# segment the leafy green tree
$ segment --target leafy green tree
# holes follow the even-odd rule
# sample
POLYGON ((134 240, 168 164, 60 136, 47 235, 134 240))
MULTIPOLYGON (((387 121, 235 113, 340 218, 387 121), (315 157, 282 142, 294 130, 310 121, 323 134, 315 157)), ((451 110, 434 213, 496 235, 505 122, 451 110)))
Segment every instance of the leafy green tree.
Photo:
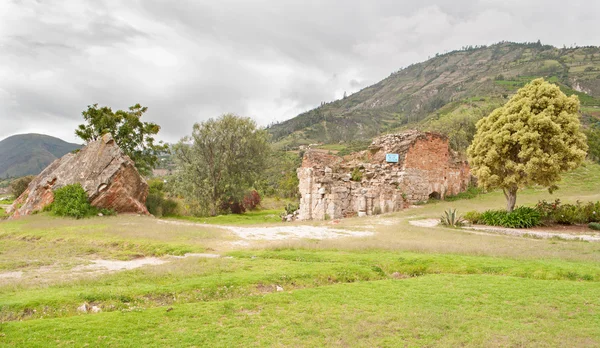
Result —
POLYGON ((222 202, 233 200, 241 201, 246 193, 257 181, 264 170, 266 161, 270 148, 268 141, 268 132, 258 129, 255 122, 251 119, 230 114, 226 114, 218 118, 195 124, 193 128, 192 136, 183 138, 174 148, 174 152, 179 170, 178 172, 179 192, 191 201, 197 204, 202 213, 202 208, 207 207, 209 215, 216 215, 222 202))
POLYGON ((588 150, 588 154, 589 158, 596 162, 600 162, 600 124, 596 123, 584 131, 587 137, 588 145, 589 149, 588 150))
POLYGON ((141 118, 148 108, 137 104, 130 107, 128 111, 119 110, 114 113, 110 107, 98 107, 98 104, 88 106, 87 110, 83 111, 82 115, 87 124, 80 124, 74 133, 86 142, 95 141, 105 134, 110 133, 122 151, 134 161, 137 169, 143 175, 148 175, 156 165, 158 160, 158 155, 167 150, 167 146, 161 142, 156 143, 154 136, 159 132, 160 128, 157 124, 148 122, 142 122, 141 118))
POLYGON ((557 86, 549 83, 540 78, 534 80, 522 88, 503 106, 495 110, 488 116, 477 122, 477 130, 473 142, 468 149, 468 154, 472 171, 477 178, 479 185, 485 188, 501 188, 504 192, 507 202, 507 212, 514 209, 518 189, 535 184, 547 187, 551 192, 557 188, 556 184, 560 179, 560 173, 577 168, 585 158, 587 149, 586 138, 581 130, 579 118, 579 100, 575 95, 568 97, 557 86))

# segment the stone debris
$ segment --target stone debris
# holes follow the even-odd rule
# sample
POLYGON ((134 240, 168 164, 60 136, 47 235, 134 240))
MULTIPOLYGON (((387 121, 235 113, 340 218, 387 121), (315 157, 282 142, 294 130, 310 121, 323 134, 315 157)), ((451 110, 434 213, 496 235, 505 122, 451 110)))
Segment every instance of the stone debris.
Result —
POLYGON ((86 303, 83 304, 77 308, 78 313, 79 312, 86 313, 88 312, 90 308, 88 304, 86 303))
POLYGON ((292 222, 297 220, 299 216, 299 210, 295 210, 292 214, 285 214, 281 215, 282 219, 282 222, 292 222))
POLYGON ((98 313, 102 312, 101 308, 97 306, 91 306, 87 303, 85 303, 83 304, 77 308, 77 311, 81 313, 98 313))
POLYGON ((101 138, 90 143, 78 152, 68 154, 50 164, 47 168, 32 181, 26 190, 13 204, 7 212, 14 218, 31 214, 36 211, 40 211, 54 201, 54 190, 67 185, 79 183, 87 193, 91 205, 99 208, 112 209, 119 213, 127 213, 148 214, 145 204, 148 193, 148 184, 138 172, 133 161, 123 153, 109 133, 101 138))
POLYGON ((283 287, 282 287, 278 285, 276 287, 276 291, 279 292, 280 292, 284 291, 283 287))
POLYGON ((376 138, 367 150, 349 155, 343 158, 314 150, 308 150, 304 156, 302 166, 298 169, 299 189, 301 196, 298 220, 318 220, 337 219, 346 217, 374 215, 382 213, 399 211, 413 204, 433 198, 441 199, 450 194, 455 194, 466 190, 471 180, 470 170, 466 161, 461 160, 457 154, 450 149, 447 138, 441 134, 413 130, 398 134, 391 134, 376 138), (398 154, 398 163, 387 163, 386 154, 398 154))

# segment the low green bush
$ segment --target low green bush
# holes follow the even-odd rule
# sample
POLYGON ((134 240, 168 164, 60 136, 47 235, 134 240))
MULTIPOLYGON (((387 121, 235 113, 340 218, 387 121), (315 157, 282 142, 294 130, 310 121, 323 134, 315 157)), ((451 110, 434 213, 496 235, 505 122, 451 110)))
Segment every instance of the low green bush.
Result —
POLYGON ((148 196, 146 200, 146 206, 150 214, 158 217, 165 216, 173 216, 178 215, 179 211, 179 206, 176 200, 165 197, 164 186, 164 181, 157 179, 149 182, 149 192, 148 196))
POLYGON ((56 216, 71 217, 78 219, 90 216, 96 215, 99 211, 90 205, 86 192, 80 184, 74 184, 65 186, 54 191, 54 202, 46 208, 56 216))
POLYGON ((596 222, 590 222, 588 225, 589 228, 595 230, 600 230, 600 223, 596 222))
POLYGON ((476 211, 469 211, 463 215, 464 220, 465 220, 473 224, 478 224, 481 218, 481 213, 480 213, 476 211))
POLYGON ((575 204, 565 204, 558 207, 554 214, 554 220, 556 223, 569 225, 580 224, 588 222, 587 217, 583 208, 579 203, 575 204))
POLYGON ((510 213, 504 210, 489 210, 481 213, 478 222, 486 225, 495 226, 499 226, 511 228, 529 228, 539 226, 542 222, 540 213, 536 209, 528 207, 519 207, 510 212, 510 213))
POLYGON ((538 202, 535 209, 539 212, 543 222, 546 224, 556 223, 569 225, 590 223, 591 222, 600 222, 600 202, 589 202, 585 204, 579 201, 574 204, 562 204, 558 198, 555 201, 551 203, 544 200, 538 202))
POLYGON ((447 201, 454 201, 464 199, 470 199, 474 198, 483 193, 483 190, 475 186, 469 186, 466 191, 458 193, 459 194, 453 195, 449 195, 445 196, 444 200, 447 201))

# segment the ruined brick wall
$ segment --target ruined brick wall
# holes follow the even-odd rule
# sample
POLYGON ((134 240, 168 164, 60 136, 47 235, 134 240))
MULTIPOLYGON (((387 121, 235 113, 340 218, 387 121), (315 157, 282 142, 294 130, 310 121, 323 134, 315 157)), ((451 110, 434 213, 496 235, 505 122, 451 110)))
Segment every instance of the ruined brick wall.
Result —
POLYGON ((410 204, 428 200, 430 196, 442 198, 448 194, 455 194, 466 189, 470 180, 470 172, 467 163, 459 160, 456 154, 452 152, 445 137, 435 133, 422 133, 414 130, 402 133, 383 136, 374 140, 368 150, 342 158, 314 150, 306 151, 302 166, 298 171, 301 197, 299 218, 304 220, 315 219, 339 218, 356 215, 362 216, 371 214, 398 211, 410 204), (399 153, 399 163, 387 163, 384 156, 388 153, 399 153), (353 181, 352 173, 358 171, 361 175, 355 176, 353 181))

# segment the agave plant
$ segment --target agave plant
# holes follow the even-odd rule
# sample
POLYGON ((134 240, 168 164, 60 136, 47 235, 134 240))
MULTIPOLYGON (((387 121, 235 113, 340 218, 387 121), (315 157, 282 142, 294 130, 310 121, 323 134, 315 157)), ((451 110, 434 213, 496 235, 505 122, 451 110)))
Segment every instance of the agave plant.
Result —
POLYGON ((449 209, 444 212, 440 219, 440 223, 443 225, 451 227, 459 227, 464 225, 465 221, 462 216, 457 214, 457 210, 455 209, 449 209))

